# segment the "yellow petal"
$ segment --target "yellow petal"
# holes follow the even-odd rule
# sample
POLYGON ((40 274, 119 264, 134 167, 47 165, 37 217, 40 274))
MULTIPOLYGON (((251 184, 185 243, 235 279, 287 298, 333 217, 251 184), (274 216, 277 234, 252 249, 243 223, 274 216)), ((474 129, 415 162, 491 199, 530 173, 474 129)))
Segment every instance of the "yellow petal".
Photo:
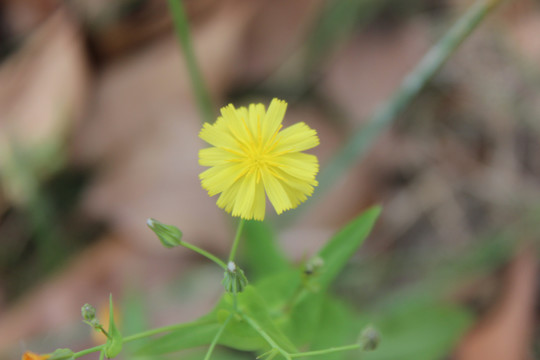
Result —
MULTIPOLYGON (((300 181, 308 181, 314 180, 319 169, 318 160, 316 156, 309 154, 296 152, 294 153, 290 153, 277 157, 275 161, 279 166, 280 169, 289 175, 294 177, 300 181)), ((288 177, 285 174, 284 177, 288 177)))
POLYGON ((224 131, 223 123, 223 119, 218 119, 218 121, 214 124, 205 123, 202 129, 199 134, 199 137, 213 146, 231 149, 239 149, 236 141, 232 135, 226 131, 224 131))
POLYGON ((252 209, 251 211, 253 215, 253 219, 258 220, 264 220, 266 204, 266 199, 263 181, 259 181, 256 185, 255 192, 255 197, 252 209))
POLYGON ((238 194, 233 208, 232 215, 241 217, 245 219, 253 219, 253 206, 255 198, 256 192, 256 179, 253 173, 249 173, 243 177, 241 186, 241 190, 238 194))
POLYGON ((222 148, 213 147, 211 148, 207 148, 199 150, 199 164, 203 166, 210 166, 223 165, 239 159, 239 155, 232 152, 226 150, 222 148))
POLYGON ((218 207, 223 208, 226 212, 231 213, 235 204, 238 195, 241 189, 241 180, 237 180, 229 187, 224 190, 219 197, 217 201, 218 207))
POLYGON ((247 126, 247 118, 243 118, 239 112, 231 104, 221 109, 222 115, 227 127, 228 132, 230 133, 237 142, 245 146, 249 146, 250 140, 251 135, 247 126))
POLYGON ((310 128, 309 126, 302 122, 300 122, 286 128, 280 132, 277 138, 277 144, 273 151, 276 153, 287 151, 288 152, 297 152, 307 150, 319 145, 319 139, 315 130, 310 128))
POLYGON ((210 196, 213 196, 224 191, 233 185, 235 181, 240 178, 245 170, 245 166, 241 163, 239 164, 215 166, 208 169, 199 175, 203 188, 207 190, 210 196))
POLYGON ((271 103, 265 115, 262 126, 262 139, 263 143, 271 139, 275 132, 279 129, 281 124, 287 107, 287 103, 283 101, 274 98, 271 103))
POLYGON ((278 215, 282 212, 291 208, 292 204, 287 194, 280 181, 268 171, 264 171, 261 173, 263 181, 265 190, 268 196, 278 215))
POLYGON ((259 143, 262 143, 262 122, 265 116, 265 109, 264 105, 260 104, 250 104, 248 113, 249 111, 248 123, 255 140, 259 143))

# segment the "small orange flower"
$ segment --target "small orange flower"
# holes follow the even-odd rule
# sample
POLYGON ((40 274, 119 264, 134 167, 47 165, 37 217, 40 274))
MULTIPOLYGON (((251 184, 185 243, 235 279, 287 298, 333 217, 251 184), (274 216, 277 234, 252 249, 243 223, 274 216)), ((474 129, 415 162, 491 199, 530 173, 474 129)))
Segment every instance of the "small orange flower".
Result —
POLYGON ((30 351, 28 351, 24 353, 22 357, 22 360, 45 360, 49 358, 51 356, 49 355, 41 355, 34 353, 30 351))

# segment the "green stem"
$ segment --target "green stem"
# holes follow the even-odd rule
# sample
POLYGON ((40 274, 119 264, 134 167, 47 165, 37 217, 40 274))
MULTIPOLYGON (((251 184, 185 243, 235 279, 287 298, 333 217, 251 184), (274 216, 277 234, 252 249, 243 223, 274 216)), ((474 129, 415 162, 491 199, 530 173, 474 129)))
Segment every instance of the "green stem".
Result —
POLYGON ((214 262, 225 270, 227 269, 227 265, 220 259, 214 255, 194 245, 189 243, 182 240, 181 245, 193 251, 198 253, 203 256, 214 262))
POLYGON ((256 359, 262 359, 266 357, 266 359, 264 360, 270 360, 274 358, 279 352, 274 348, 272 348, 272 349, 258 356, 256 359))
POLYGON ((352 165, 360 160, 375 140, 384 130, 388 128, 397 117, 412 101, 431 79, 434 75, 468 36, 496 6, 503 2, 503 0, 482 0, 475 3, 428 52, 412 72, 408 74, 390 99, 372 116, 371 120, 352 136, 321 172, 319 179, 319 188, 317 193, 320 195, 352 165))
POLYGON ((286 360, 290 360, 292 359, 291 354, 290 354, 279 346, 258 324, 258 323, 245 314, 241 312, 239 312, 239 313, 246 322, 268 342, 268 344, 281 353, 286 360))
POLYGON ((339 347, 335 347, 322 350, 305 352, 293 354, 290 355, 291 358, 297 358, 310 356, 314 356, 323 355, 331 353, 358 349, 361 347, 360 344, 354 344, 352 345, 343 346, 339 347))
POLYGON ((235 237, 233 243, 230 253, 229 258, 229 262, 234 261, 239 241, 243 228, 245 221, 244 219, 240 219, 237 229, 235 237))
POLYGON ((214 120, 213 108, 211 99, 203 80, 201 73, 196 60, 191 39, 187 17, 181 0, 170 0, 168 1, 172 16, 176 33, 186 62, 192 85, 201 115, 204 122, 212 123, 214 120))
POLYGON ((212 341, 204 359, 205 360, 209 360, 217 343, 229 321, 230 321, 233 315, 233 313, 231 313, 219 329, 212 341))
POLYGON ((99 330, 109 339, 111 339, 111 337, 109 333, 104 329, 102 325, 99 325, 99 330))
POLYGON ((104 347, 104 345, 101 345, 97 346, 87 349, 74 353, 73 357, 75 358, 75 359, 83 356, 94 352, 101 351, 104 347))
POLYGON ((233 300, 233 308, 235 312, 238 312, 238 308, 237 293, 237 284, 235 280, 233 283, 233 294, 232 292, 233 300))
MULTIPOLYGON (((207 320, 201 321, 193 321, 195 322, 176 324, 162 327, 146 331, 129 336, 123 338, 122 342, 125 343, 129 342, 143 338, 149 337, 160 333, 174 331, 182 328, 186 328, 191 326, 204 324, 213 322, 213 320, 207 320)), ((94 347, 77 352, 74 354, 74 358, 78 358, 91 353, 103 350, 104 345, 100 345, 94 347)))
POLYGON ((146 331, 129 336, 123 338, 123 343, 129 342, 143 338, 149 337, 163 332, 168 332, 184 328, 187 328, 195 325, 199 325, 214 322, 211 320, 200 320, 187 323, 176 324, 158 328, 146 331))

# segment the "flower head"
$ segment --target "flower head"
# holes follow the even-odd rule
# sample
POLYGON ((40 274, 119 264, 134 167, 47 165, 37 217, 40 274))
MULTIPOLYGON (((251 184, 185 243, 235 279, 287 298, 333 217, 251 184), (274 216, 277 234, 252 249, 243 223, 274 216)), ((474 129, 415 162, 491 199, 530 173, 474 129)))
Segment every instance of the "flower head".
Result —
POLYGON ((217 201, 217 205, 233 215, 246 219, 263 220, 265 214, 266 194, 278 214, 296 207, 310 196, 318 183, 315 178, 319 168, 317 156, 301 152, 319 145, 319 140, 315 131, 301 121, 282 130, 282 122, 287 105, 285 101, 273 99, 267 111, 263 104, 252 104, 247 108, 243 107, 236 109, 231 104, 221 109, 221 115, 214 124, 205 123, 199 136, 214 147, 199 150, 199 164, 211 167, 200 174, 203 188, 207 190, 210 196, 221 194, 217 201))

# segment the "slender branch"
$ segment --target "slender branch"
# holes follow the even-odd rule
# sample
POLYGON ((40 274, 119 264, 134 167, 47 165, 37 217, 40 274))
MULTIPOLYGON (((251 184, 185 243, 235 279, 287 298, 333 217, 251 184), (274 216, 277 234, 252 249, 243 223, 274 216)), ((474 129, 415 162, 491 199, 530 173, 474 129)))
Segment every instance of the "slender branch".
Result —
POLYGON ((237 284, 236 279, 233 283, 233 290, 232 294, 233 298, 233 307, 235 312, 238 312, 238 308, 237 291, 237 284))
POLYGON ((505 0, 482 0, 475 3, 428 52, 412 72, 408 74, 390 99, 377 110, 369 122, 353 135, 322 171, 319 177, 319 188, 317 192, 320 195, 352 165, 362 157, 381 133, 390 126, 397 117, 412 101, 431 79, 434 75, 455 51, 458 47, 492 10, 505 0))
POLYGON ((286 360, 290 360, 292 359, 291 354, 290 354, 279 346, 258 324, 258 323, 245 314, 241 312, 239 312, 239 313, 245 321, 267 341, 270 346, 271 346, 284 356, 286 360))
POLYGON ((290 355, 291 358, 297 358, 310 356, 314 356, 323 355, 336 352, 346 351, 351 350, 358 349, 362 346, 359 344, 352 344, 354 345, 350 345, 338 347, 334 347, 322 350, 305 352, 293 354, 290 355))
MULTIPOLYGON (((193 322, 176 324, 153 329, 135 334, 130 336, 125 337, 122 339, 122 343, 125 343, 137 340, 159 334, 164 332, 168 332, 180 329, 203 324, 212 323, 214 320, 199 320, 193 322)), ((94 352, 101 351, 104 347, 104 345, 100 345, 94 347, 77 352, 74 354, 74 358, 78 358, 83 356, 94 352)))
POLYGON ((129 342, 143 338, 149 337, 160 333, 173 331, 193 326, 197 326, 203 324, 212 323, 214 320, 200 320, 192 322, 176 324, 162 327, 142 332, 123 338, 123 343, 129 342))
POLYGON ((264 360, 271 360, 275 358, 279 353, 278 351, 274 349, 273 352, 264 360))
POLYGON ((272 349, 256 357, 258 358, 255 359, 262 359, 266 357, 268 357, 264 360, 270 360, 274 358, 279 352, 274 348, 272 348, 272 349))
POLYGON ((213 108, 210 96, 205 84, 196 60, 190 34, 189 26, 186 14, 181 0, 168 0, 176 32, 186 63, 194 92, 202 118, 203 122, 207 122, 212 123, 214 120, 213 108))
POLYGON ((240 219, 240 221, 238 225, 235 237, 233 243, 230 253, 229 258, 229 262, 234 261, 239 241, 243 228, 245 221, 244 219, 240 219))
POLYGON ((97 346, 90 348, 74 353, 73 358, 75 358, 75 359, 83 356, 94 352, 101 351, 104 347, 104 345, 101 345, 97 346))
POLYGON ((225 270, 227 269, 227 265, 220 259, 207 251, 200 248, 195 245, 189 243, 182 240, 180 245, 181 245, 191 250, 196 252, 214 262, 218 265, 225 270))
POLYGON ((209 360, 216 345, 224 330, 234 314, 235 313, 231 313, 219 329, 212 341, 204 359, 205 360, 209 360))
POLYGON ((109 339, 111 339, 111 337, 109 333, 104 329, 102 325, 98 325, 100 326, 98 327, 101 332, 109 339))

